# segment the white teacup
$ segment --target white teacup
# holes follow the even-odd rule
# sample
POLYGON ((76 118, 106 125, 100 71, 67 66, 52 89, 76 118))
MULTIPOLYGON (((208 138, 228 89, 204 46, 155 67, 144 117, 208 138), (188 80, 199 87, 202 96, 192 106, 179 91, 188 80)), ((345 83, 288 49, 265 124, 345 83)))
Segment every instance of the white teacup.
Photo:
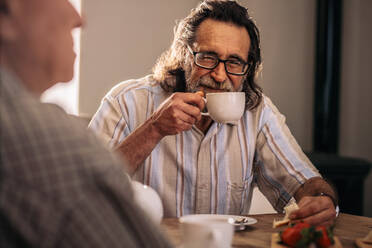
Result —
POLYGON ((226 123, 235 124, 239 121, 243 114, 245 109, 245 92, 221 92, 219 93, 207 93, 205 100, 208 113, 202 113, 202 115, 206 115, 211 117, 215 121, 221 123, 226 123))
POLYGON ((207 218, 209 219, 202 218, 198 218, 198 215, 188 215, 180 218, 182 234, 182 248, 230 248, 231 246, 234 231, 233 229, 233 225, 226 220, 207 218))
POLYGON ((135 201, 150 218, 155 223, 159 225, 163 217, 163 207, 162 202, 159 196, 156 191, 152 188, 148 186, 142 184, 136 181, 132 181, 132 185, 134 193, 134 199, 135 201))

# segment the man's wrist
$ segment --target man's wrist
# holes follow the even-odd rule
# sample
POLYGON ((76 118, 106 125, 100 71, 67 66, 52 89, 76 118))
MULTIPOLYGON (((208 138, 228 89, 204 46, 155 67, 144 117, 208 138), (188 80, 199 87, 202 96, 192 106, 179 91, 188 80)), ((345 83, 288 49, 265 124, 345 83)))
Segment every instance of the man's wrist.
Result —
POLYGON ((315 196, 325 196, 329 197, 332 201, 334 205, 336 213, 336 217, 338 217, 340 211, 339 206, 337 200, 336 198, 335 200, 335 197, 329 194, 321 192, 322 193, 320 193, 315 196))
POLYGON ((332 201, 334 205, 335 209, 338 205, 338 202, 335 196, 332 195, 327 193, 321 192, 315 195, 316 196, 325 196, 329 197, 332 201))
POLYGON ((156 118, 153 116, 151 116, 144 124, 144 125, 146 128, 147 135, 153 139, 157 141, 155 142, 158 143, 162 138, 166 136, 163 132, 161 126, 158 122, 157 124, 156 118))
POLYGON ((334 205, 336 212, 336 218, 338 215, 339 210, 338 203, 338 198, 336 188, 332 187, 331 183, 327 181, 320 177, 314 177, 309 179, 302 184, 296 192, 294 196, 297 201, 299 201, 302 197, 307 196, 325 196, 329 197, 334 205))

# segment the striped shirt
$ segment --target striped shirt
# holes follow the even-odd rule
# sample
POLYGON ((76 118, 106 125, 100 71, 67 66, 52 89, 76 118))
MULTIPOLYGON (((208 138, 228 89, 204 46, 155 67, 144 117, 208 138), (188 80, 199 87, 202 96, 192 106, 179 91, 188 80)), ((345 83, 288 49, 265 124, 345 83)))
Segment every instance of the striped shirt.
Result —
MULTIPOLYGON (((196 213, 229 214, 248 214, 252 196, 253 184, 257 184, 259 188, 277 211, 281 211, 296 191, 307 179, 320 175, 316 169, 304 154, 286 126, 284 116, 280 114, 268 97, 264 96, 261 104, 253 111, 246 111, 237 125, 213 123, 205 134, 195 127, 176 135, 164 137, 135 173, 132 178, 156 189, 163 201, 166 216, 179 216, 196 213)), ((124 139, 148 118, 171 93, 165 92, 158 83, 150 75, 138 80, 131 80, 123 82, 114 87, 103 99, 100 107, 89 125, 107 145, 113 149, 119 145, 124 139)))

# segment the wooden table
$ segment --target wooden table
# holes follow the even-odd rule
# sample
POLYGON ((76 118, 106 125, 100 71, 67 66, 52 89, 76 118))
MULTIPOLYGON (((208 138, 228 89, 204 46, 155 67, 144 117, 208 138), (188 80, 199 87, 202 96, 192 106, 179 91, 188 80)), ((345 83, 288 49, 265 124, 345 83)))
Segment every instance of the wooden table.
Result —
MULTIPOLYGON (((258 247, 266 248, 270 247, 271 241, 271 234, 285 228, 283 227, 275 229, 272 228, 273 218, 278 219, 282 218, 283 214, 264 214, 262 215, 253 215, 250 217, 256 218, 258 222, 242 231, 235 232, 233 239, 233 243, 232 247, 258 247)), ((335 236, 339 237, 342 244, 343 248, 354 247, 354 242, 356 238, 361 238, 367 235, 372 228, 372 218, 365 217, 341 213, 337 219, 334 231, 335 236)), ((181 227, 177 218, 164 218, 161 225, 168 237, 175 246, 179 246, 181 243, 181 227)))

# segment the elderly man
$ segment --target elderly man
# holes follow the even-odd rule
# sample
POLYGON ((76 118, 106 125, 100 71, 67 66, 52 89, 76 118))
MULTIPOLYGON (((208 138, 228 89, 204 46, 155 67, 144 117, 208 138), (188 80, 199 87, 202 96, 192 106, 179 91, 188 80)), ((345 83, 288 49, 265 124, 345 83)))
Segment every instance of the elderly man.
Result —
POLYGON ((299 203, 300 209, 290 217, 294 220, 304 220, 314 224, 331 224, 336 216, 337 199, 334 191, 321 177, 316 169, 306 157, 287 128, 283 117, 267 96, 263 95, 261 90, 255 81, 255 76, 261 67, 261 56, 258 30, 246 9, 233 1, 217 0, 208 0, 203 2, 177 25, 173 44, 159 59, 154 69, 154 74, 137 80, 127 81, 119 84, 108 93, 90 124, 90 128, 96 132, 111 148, 119 151, 130 162, 133 178, 153 187, 158 191, 164 202, 166 216, 179 216, 195 213, 230 214, 248 214, 252 195, 252 184, 256 183, 276 210, 281 211, 293 196, 299 203), (236 125, 216 123, 207 116, 201 115, 204 105, 200 92, 244 91, 246 95, 246 107, 244 115, 236 125))
POLYGON ((0 0, 0 129, 1 133, 0 194, 0 247, 164 247, 170 246, 157 229, 143 214, 133 202, 133 196, 129 179, 123 172, 122 163, 103 147, 98 145, 95 136, 87 133, 84 125, 66 114, 56 106, 40 103, 37 98, 45 90, 58 82, 71 80, 75 55, 73 49, 72 29, 79 27, 83 21, 68 0, 0 0))

